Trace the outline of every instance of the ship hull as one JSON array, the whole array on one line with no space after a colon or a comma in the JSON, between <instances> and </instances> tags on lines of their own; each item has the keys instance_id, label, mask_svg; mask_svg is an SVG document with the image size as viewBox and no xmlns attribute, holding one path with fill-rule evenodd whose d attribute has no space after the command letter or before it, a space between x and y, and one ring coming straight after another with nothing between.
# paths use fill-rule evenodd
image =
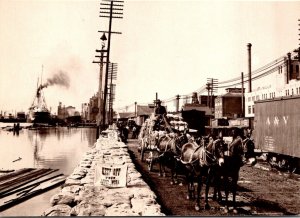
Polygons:
<instances>
[{"instance_id":1,"label":"ship hull","mask_svg":"<svg viewBox=\"0 0 300 218\"><path fill-rule=\"evenodd\" d=\"M34 123L42 123L49 124L51 121L51 117L50 112L46 111L41 111L43 112L38 111L40 112L32 112L32 113L30 117L29 122Z\"/></svg>"}]
</instances>

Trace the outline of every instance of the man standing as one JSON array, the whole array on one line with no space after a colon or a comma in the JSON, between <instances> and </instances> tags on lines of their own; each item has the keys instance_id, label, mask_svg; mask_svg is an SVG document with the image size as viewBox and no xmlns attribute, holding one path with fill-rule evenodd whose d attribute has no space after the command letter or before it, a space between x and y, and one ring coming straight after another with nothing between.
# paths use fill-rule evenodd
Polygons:
<instances>
[{"instance_id":1,"label":"man standing","mask_svg":"<svg viewBox=\"0 0 300 218\"><path fill-rule=\"evenodd\" d=\"M161 105L161 101L159 99L157 100L156 101L157 105L155 109L155 114L156 120L154 129L156 130L160 130L161 128L161 124L164 124L165 128L166 126L166 117L167 111L165 107Z\"/></svg>"}]
</instances>

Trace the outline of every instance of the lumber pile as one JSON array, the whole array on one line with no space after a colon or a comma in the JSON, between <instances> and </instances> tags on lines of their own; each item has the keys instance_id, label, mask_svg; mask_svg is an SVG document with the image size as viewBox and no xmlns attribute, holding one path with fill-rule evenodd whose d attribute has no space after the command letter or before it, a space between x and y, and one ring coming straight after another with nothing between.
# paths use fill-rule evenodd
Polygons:
<instances>
[{"instance_id":1,"label":"lumber pile","mask_svg":"<svg viewBox=\"0 0 300 218\"><path fill-rule=\"evenodd\" d=\"M2 211L21 202L48 190L63 183L64 183L66 177L62 174L57 173L58 170L54 169L41 169L29 168L25 168L9 173L0 176L0 211Z\"/></svg>"}]
</instances>

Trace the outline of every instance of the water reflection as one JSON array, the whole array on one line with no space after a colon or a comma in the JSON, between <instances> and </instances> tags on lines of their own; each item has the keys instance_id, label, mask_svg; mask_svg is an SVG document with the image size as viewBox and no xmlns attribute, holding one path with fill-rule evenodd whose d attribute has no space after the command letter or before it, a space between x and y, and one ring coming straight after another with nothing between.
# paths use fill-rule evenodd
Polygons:
<instances>
[{"instance_id":1,"label":"water reflection","mask_svg":"<svg viewBox=\"0 0 300 218\"><path fill-rule=\"evenodd\" d=\"M18 135L15 135L11 132L0 130L0 156L3 161L0 162L1 169L17 169L27 167L60 169L60 172L69 175L80 161L83 155L89 148L93 146L96 140L96 129L90 128L76 128L59 127L55 128L43 128L31 130L27 129L22 129ZM17 159L18 161L12 162Z\"/></svg>"},{"instance_id":2,"label":"water reflection","mask_svg":"<svg viewBox=\"0 0 300 218\"><path fill-rule=\"evenodd\" d=\"M59 127L60 128L47 128L35 130L22 129L19 133L19 135L13 135L13 131L7 131L0 129L0 169L17 169L27 167L42 167L47 168L60 169L60 172L69 175L81 160L83 155L89 148L93 146L96 140L96 129L88 128L80 128L76 129ZM47 209L51 207L49 200L53 195L58 193L60 188L56 188L45 193L37 196L4 211L0 213L0 216L39 216ZM7 124L0 123L0 126L7 126ZM19 156L22 160L18 160ZM18 161L12 162L17 159Z\"/></svg>"}]
</instances>

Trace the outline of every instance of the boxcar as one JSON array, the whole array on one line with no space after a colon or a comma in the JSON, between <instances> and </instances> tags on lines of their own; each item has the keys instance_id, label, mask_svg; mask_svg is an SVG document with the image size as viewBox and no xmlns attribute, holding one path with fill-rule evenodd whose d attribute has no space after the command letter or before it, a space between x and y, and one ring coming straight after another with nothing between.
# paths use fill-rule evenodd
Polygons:
<instances>
[{"instance_id":1,"label":"boxcar","mask_svg":"<svg viewBox=\"0 0 300 218\"><path fill-rule=\"evenodd\" d=\"M206 126L208 122L206 116L205 118L205 113L204 111L192 110L184 110L181 112L183 120L188 123L188 128L197 130L201 136L205 134L205 126Z\"/></svg>"},{"instance_id":2,"label":"boxcar","mask_svg":"<svg viewBox=\"0 0 300 218\"><path fill-rule=\"evenodd\" d=\"M290 170L295 170L299 168L300 146L300 97L283 97L281 98L277 98L270 100L256 101L255 104L254 130L253 134L256 147L267 153L267 159L272 166L277 166L280 168L286 168Z\"/></svg>"}]
</instances>

